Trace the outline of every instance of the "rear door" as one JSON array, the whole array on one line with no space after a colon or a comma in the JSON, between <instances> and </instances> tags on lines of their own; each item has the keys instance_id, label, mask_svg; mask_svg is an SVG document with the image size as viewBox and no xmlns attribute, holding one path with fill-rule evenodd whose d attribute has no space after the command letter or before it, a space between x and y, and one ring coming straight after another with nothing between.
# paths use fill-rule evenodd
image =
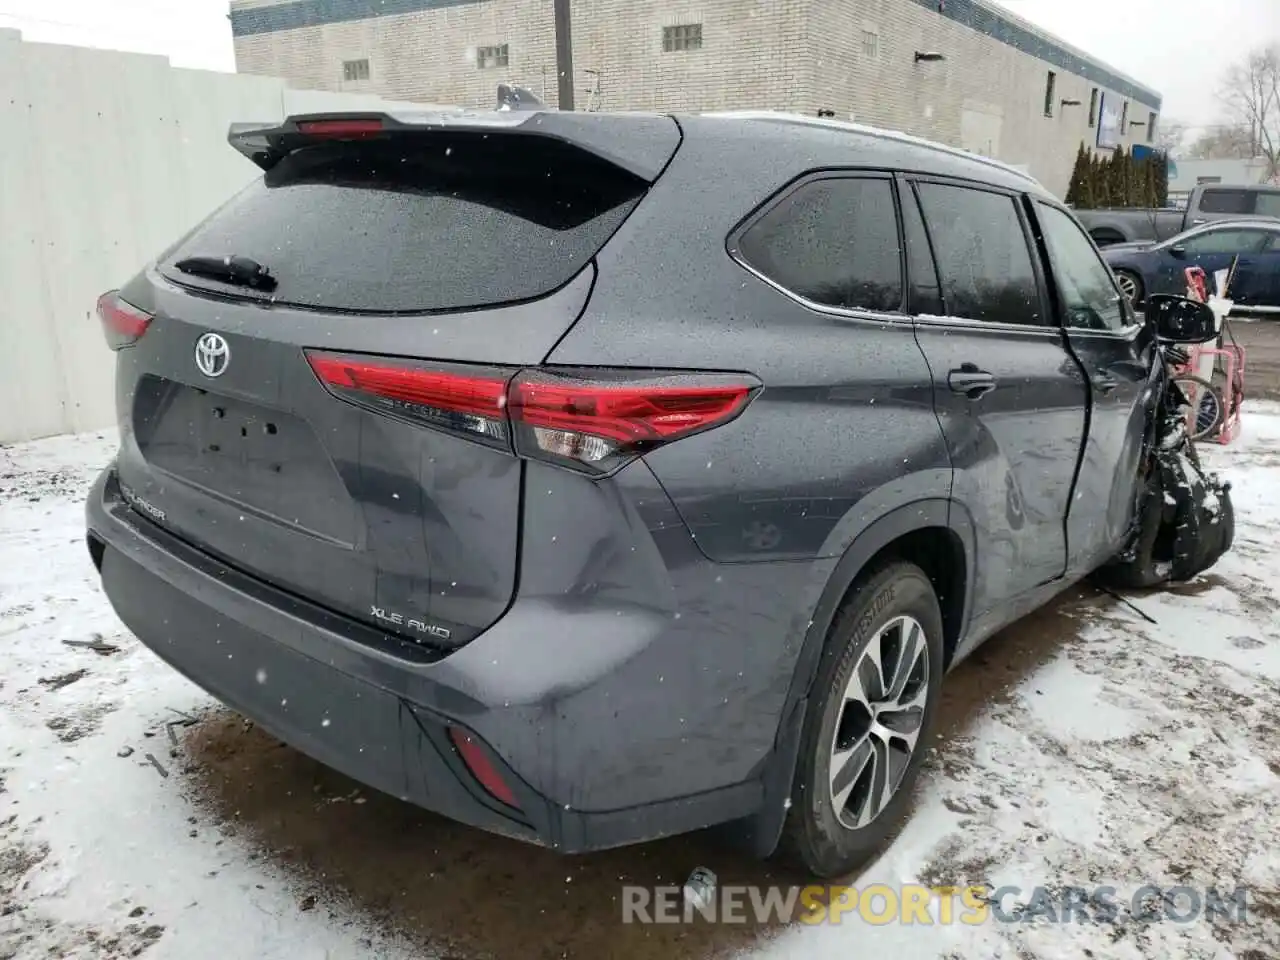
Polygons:
<instances>
[{"instance_id":1,"label":"rear door","mask_svg":"<svg viewBox=\"0 0 1280 960\"><path fill-rule=\"evenodd\" d=\"M1259 267L1258 271L1260 291L1257 304L1270 310L1280 310L1280 230L1271 233L1263 253L1259 255Z\"/></svg>"},{"instance_id":2,"label":"rear door","mask_svg":"<svg viewBox=\"0 0 1280 960\"><path fill-rule=\"evenodd\" d=\"M936 408L949 448L954 469L953 498L971 513L979 537L974 606L977 617L1004 608L1016 598L1063 575L1067 564L1065 521L1071 502L1072 484L1085 431L1086 386L1042 295L1038 264L1017 195L944 180L918 179L904 183L904 217L916 296L920 286L922 246L932 249L937 270L936 292L915 308L917 337L931 367Z\"/></svg>"},{"instance_id":3,"label":"rear door","mask_svg":"<svg viewBox=\"0 0 1280 960\"><path fill-rule=\"evenodd\" d=\"M1243 299L1254 295L1254 282L1250 275L1257 271L1257 255L1261 253L1269 237L1264 230L1257 228L1224 225L1207 228L1202 232L1190 236L1170 249L1175 254L1170 266L1179 281L1186 267L1198 267L1205 271L1211 291L1215 282L1215 273L1230 269L1234 260L1239 259L1236 276L1232 282L1232 292ZM1184 282L1173 289L1186 289Z\"/></svg>"},{"instance_id":4,"label":"rear door","mask_svg":"<svg viewBox=\"0 0 1280 960\"><path fill-rule=\"evenodd\" d=\"M1157 371L1154 336L1150 327L1140 322L1121 295L1112 275L1087 235L1070 214L1060 208L1038 200L1031 204L1050 269L1055 317L1065 329L1070 347L1085 369L1090 397L1088 435L1067 527L1072 570L1088 570L1110 558L1127 533L1132 513L1140 454Z\"/></svg>"},{"instance_id":5,"label":"rear door","mask_svg":"<svg viewBox=\"0 0 1280 960\"><path fill-rule=\"evenodd\" d=\"M310 137L294 127L247 144L267 172L122 291L123 299L155 316L145 336L119 354L120 481L144 515L195 545L278 587L423 644L458 644L493 622L509 604L515 585L522 474L505 427L504 388L517 366L538 364L581 314L593 280L592 258L641 200L650 181L678 144L678 128L666 118L588 121L537 116L537 136L517 129L395 129L384 135ZM233 256L268 267L271 280L250 286L218 271ZM592 144L608 142L609 159Z\"/></svg>"},{"instance_id":6,"label":"rear door","mask_svg":"<svg viewBox=\"0 0 1280 960\"><path fill-rule=\"evenodd\" d=\"M1225 269L1234 266L1228 291L1228 297L1236 303L1247 307L1264 306L1272 302L1277 258L1272 249L1272 242L1277 234L1258 226L1234 231L1236 252L1226 259Z\"/></svg>"}]
</instances>

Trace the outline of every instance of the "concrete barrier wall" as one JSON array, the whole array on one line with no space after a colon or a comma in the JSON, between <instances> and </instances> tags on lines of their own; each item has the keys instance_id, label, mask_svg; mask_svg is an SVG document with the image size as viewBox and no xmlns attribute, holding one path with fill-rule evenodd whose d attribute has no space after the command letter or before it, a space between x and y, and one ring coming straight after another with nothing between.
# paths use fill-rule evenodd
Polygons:
<instances>
[{"instance_id":1,"label":"concrete barrier wall","mask_svg":"<svg viewBox=\"0 0 1280 960\"><path fill-rule=\"evenodd\" d=\"M0 443L100 428L114 424L113 356L104 343L94 310L97 295L120 285L253 177L258 169L226 144L227 127L232 121L278 121L290 114L325 110L423 108L362 95L291 90L280 79L174 68L162 57L22 41L17 31L0 30Z\"/></svg>"}]
</instances>

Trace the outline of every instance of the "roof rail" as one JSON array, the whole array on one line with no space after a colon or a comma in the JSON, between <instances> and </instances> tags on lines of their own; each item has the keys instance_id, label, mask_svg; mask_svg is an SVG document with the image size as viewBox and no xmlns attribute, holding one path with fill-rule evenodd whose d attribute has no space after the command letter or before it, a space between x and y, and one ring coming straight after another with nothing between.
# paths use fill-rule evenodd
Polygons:
<instances>
[{"instance_id":1,"label":"roof rail","mask_svg":"<svg viewBox=\"0 0 1280 960\"><path fill-rule=\"evenodd\" d=\"M708 112L702 116L722 118L763 120L839 130L925 147L943 153L976 161L1022 178L1037 186L1042 187L1039 181L1030 174L1004 162L930 140L897 131L823 117L819 118L783 111L757 110Z\"/></svg>"}]
</instances>

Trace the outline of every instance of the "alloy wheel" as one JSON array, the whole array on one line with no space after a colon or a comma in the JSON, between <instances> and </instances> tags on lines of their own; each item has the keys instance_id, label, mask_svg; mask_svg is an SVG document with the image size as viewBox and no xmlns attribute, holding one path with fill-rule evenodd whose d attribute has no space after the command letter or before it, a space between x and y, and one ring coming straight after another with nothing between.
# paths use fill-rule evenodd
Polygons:
<instances>
[{"instance_id":1,"label":"alloy wheel","mask_svg":"<svg viewBox=\"0 0 1280 960\"><path fill-rule=\"evenodd\" d=\"M830 789L833 808L840 822L848 828L861 828L872 822L888 805L902 781L916 747L923 724L929 688L929 653L923 626L911 616L899 616L883 626L864 648L846 686L831 748L830 767Z\"/></svg>"},{"instance_id":2,"label":"alloy wheel","mask_svg":"<svg viewBox=\"0 0 1280 960\"><path fill-rule=\"evenodd\" d=\"M1124 272L1119 272L1116 277L1122 293L1131 305L1136 305L1138 296L1138 284L1134 277L1129 274Z\"/></svg>"}]
</instances>

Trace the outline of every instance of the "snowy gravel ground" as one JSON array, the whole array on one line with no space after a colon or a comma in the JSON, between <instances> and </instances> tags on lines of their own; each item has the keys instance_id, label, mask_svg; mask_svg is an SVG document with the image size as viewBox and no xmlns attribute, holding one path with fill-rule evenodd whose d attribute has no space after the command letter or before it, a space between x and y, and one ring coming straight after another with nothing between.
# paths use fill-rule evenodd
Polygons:
<instances>
[{"instance_id":1,"label":"snowy gravel ground","mask_svg":"<svg viewBox=\"0 0 1280 960\"><path fill-rule=\"evenodd\" d=\"M1115 923L866 924L849 915L841 925L776 929L623 927L616 881L677 883L698 862L753 883L776 881L768 866L743 866L696 837L571 861L424 818L385 797L366 797L250 730L149 654L116 620L98 585L83 543L82 497L115 445L108 432L0 447L0 960L31 957L298 960L367 957L703 957L714 951L774 960L882 955L909 958L1177 958L1260 960L1280 956L1280 497L1280 404L1255 404L1248 410L1245 437L1207 458L1233 481L1238 523L1236 549L1193 585L1129 598L1154 624L1118 599L1080 588L992 641L948 679L941 735L908 823L895 844L857 882L1140 888L1144 884L1250 888L1250 922L1141 923L1121 912Z\"/></svg>"}]
</instances>

